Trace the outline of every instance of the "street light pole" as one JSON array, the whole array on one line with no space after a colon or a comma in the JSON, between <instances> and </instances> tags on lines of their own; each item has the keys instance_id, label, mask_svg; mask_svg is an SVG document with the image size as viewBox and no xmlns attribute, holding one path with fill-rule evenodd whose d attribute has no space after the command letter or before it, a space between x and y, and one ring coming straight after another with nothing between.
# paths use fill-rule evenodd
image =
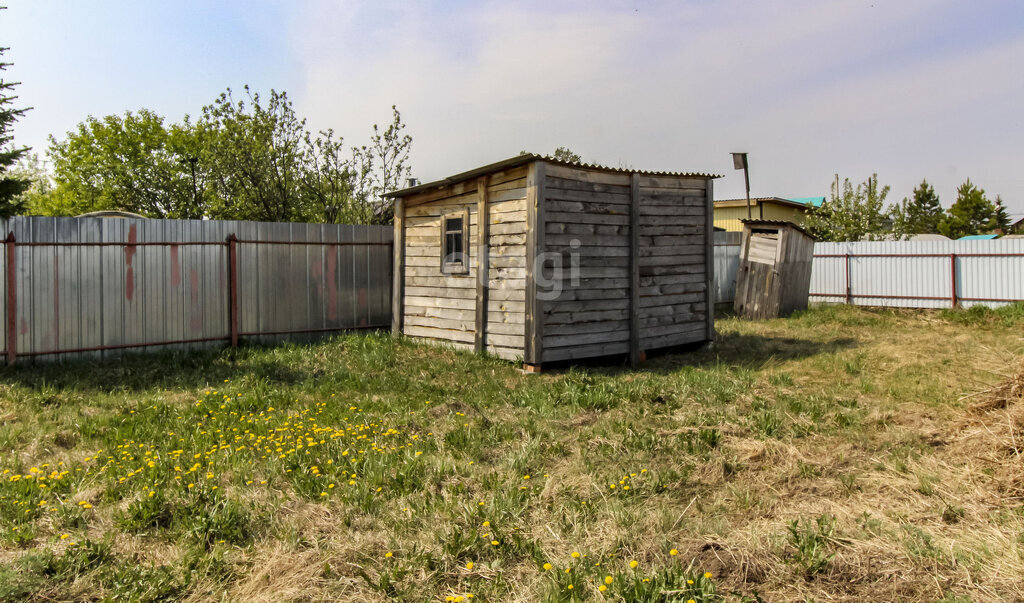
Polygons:
<instances>
[{"instance_id":1,"label":"street light pole","mask_svg":"<svg viewBox=\"0 0 1024 603\"><path fill-rule=\"evenodd\" d=\"M734 169L742 169L744 172L745 186L748 216L748 220L752 219L752 214L750 194L747 153L732 153L734 165ZM763 208L760 208L760 218L763 219Z\"/></svg>"}]
</instances>

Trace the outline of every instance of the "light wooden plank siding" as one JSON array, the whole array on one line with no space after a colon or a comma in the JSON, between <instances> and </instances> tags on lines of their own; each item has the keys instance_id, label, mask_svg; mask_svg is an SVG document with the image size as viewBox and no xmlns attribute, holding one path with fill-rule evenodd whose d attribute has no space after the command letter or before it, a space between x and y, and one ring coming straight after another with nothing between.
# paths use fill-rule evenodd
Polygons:
<instances>
[{"instance_id":1,"label":"light wooden plank siding","mask_svg":"<svg viewBox=\"0 0 1024 603\"><path fill-rule=\"evenodd\" d=\"M630 271L629 252L630 174L608 173L548 164L546 171L544 207L545 221L542 225L545 235L543 268L538 275L538 295L544 296L542 362L548 362L604 355L627 353L629 349L629 285Z\"/></svg>"},{"instance_id":2,"label":"light wooden plank siding","mask_svg":"<svg viewBox=\"0 0 1024 603\"><path fill-rule=\"evenodd\" d=\"M711 188L707 177L657 176L563 164L538 158L534 161L488 173L482 170L464 173L459 181L418 189L403 197L400 237L402 276L402 331L407 335L450 344L462 349L482 349L508 359L522 358L528 365L628 353L635 362L648 350L710 340L713 336L713 317L708 313ZM468 212L470 269L467 275L444 275L440 269L442 215L455 210ZM477 281L478 254L487 249L487 286ZM486 242L476 236L482 219L486 225ZM481 183L487 186L485 194L476 190Z\"/></svg>"},{"instance_id":3,"label":"light wooden plank siding","mask_svg":"<svg viewBox=\"0 0 1024 603\"><path fill-rule=\"evenodd\" d=\"M639 195L639 230L640 301L639 305L640 349L647 350L699 342L707 340L707 267L708 263L706 239L707 213L707 183L706 179L669 177L641 177Z\"/></svg>"},{"instance_id":4,"label":"light wooden plank siding","mask_svg":"<svg viewBox=\"0 0 1024 603\"><path fill-rule=\"evenodd\" d=\"M401 220L403 259L401 321L403 332L409 336L449 343L460 349L473 349L476 338L480 223L477 179L443 187L403 199ZM521 167L487 175L488 268L485 337L487 351L508 359L522 358L524 341L526 234L526 167ZM468 218L468 239L465 243L469 256L469 271L465 274L445 274L441 272L442 218L447 213L466 210Z\"/></svg>"},{"instance_id":5,"label":"light wooden plank siding","mask_svg":"<svg viewBox=\"0 0 1024 603\"><path fill-rule=\"evenodd\" d=\"M707 220L706 179L696 178L637 176L638 190L631 192L631 174L601 172L551 165L547 168L545 208L546 212L544 252L549 255L541 276L550 281L537 284L540 292L561 291L557 297L545 302L542 360L547 362L604 355L629 353L631 326L631 199L635 195L638 201L636 255L639 290L632 324L637 324L639 349L643 351L707 340L707 247L705 243ZM575 267L576 283L572 282Z\"/></svg>"}]
</instances>

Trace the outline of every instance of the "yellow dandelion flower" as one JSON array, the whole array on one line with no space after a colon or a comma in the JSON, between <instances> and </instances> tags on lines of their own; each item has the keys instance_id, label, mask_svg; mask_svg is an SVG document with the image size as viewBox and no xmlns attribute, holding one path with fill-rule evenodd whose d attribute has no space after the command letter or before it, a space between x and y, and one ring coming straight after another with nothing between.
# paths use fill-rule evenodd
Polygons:
<instances>
[{"instance_id":1,"label":"yellow dandelion flower","mask_svg":"<svg viewBox=\"0 0 1024 603\"><path fill-rule=\"evenodd\" d=\"M599 591L603 592L607 591L607 586L606 586L602 584L598 588Z\"/></svg>"},{"instance_id":2,"label":"yellow dandelion flower","mask_svg":"<svg viewBox=\"0 0 1024 603\"><path fill-rule=\"evenodd\" d=\"M61 541L66 539L69 538L69 534L65 533L60 536Z\"/></svg>"},{"instance_id":3,"label":"yellow dandelion flower","mask_svg":"<svg viewBox=\"0 0 1024 603\"><path fill-rule=\"evenodd\" d=\"M470 561L471 562L467 562L466 567L467 570L472 570L474 566L474 562Z\"/></svg>"},{"instance_id":4,"label":"yellow dandelion flower","mask_svg":"<svg viewBox=\"0 0 1024 603\"><path fill-rule=\"evenodd\" d=\"M573 551L570 556L573 558L578 558L580 557L580 553L575 551Z\"/></svg>"},{"instance_id":5,"label":"yellow dandelion flower","mask_svg":"<svg viewBox=\"0 0 1024 603\"><path fill-rule=\"evenodd\" d=\"M492 540L491 543L493 546L497 546L499 545L499 541L495 540Z\"/></svg>"},{"instance_id":6,"label":"yellow dandelion flower","mask_svg":"<svg viewBox=\"0 0 1024 603\"><path fill-rule=\"evenodd\" d=\"M552 569L552 565L550 563L546 563L543 565L543 569L547 571L551 570Z\"/></svg>"},{"instance_id":7,"label":"yellow dandelion flower","mask_svg":"<svg viewBox=\"0 0 1024 603\"><path fill-rule=\"evenodd\" d=\"M385 558L391 558L393 555L393 553L389 551L385 554Z\"/></svg>"},{"instance_id":8,"label":"yellow dandelion flower","mask_svg":"<svg viewBox=\"0 0 1024 603\"><path fill-rule=\"evenodd\" d=\"M613 583L613 577L610 575L609 575L604 578L605 583L609 585Z\"/></svg>"},{"instance_id":9,"label":"yellow dandelion flower","mask_svg":"<svg viewBox=\"0 0 1024 603\"><path fill-rule=\"evenodd\" d=\"M629 567L632 568L636 568L638 565L638 561L634 560L631 560L629 563Z\"/></svg>"},{"instance_id":10,"label":"yellow dandelion flower","mask_svg":"<svg viewBox=\"0 0 1024 603\"><path fill-rule=\"evenodd\" d=\"M673 549L670 550L669 553L671 556L675 556L678 555L678 550L673 548Z\"/></svg>"},{"instance_id":11,"label":"yellow dandelion flower","mask_svg":"<svg viewBox=\"0 0 1024 603\"><path fill-rule=\"evenodd\" d=\"M484 521L482 525L484 527L488 527L490 526L490 522L488 521Z\"/></svg>"},{"instance_id":12,"label":"yellow dandelion flower","mask_svg":"<svg viewBox=\"0 0 1024 603\"><path fill-rule=\"evenodd\" d=\"M567 587L568 590L572 590L574 589L574 585L573 584L569 584Z\"/></svg>"},{"instance_id":13,"label":"yellow dandelion flower","mask_svg":"<svg viewBox=\"0 0 1024 603\"><path fill-rule=\"evenodd\" d=\"M707 572L704 574L704 578L706 579L710 579L712 576L713 575L709 572Z\"/></svg>"}]
</instances>

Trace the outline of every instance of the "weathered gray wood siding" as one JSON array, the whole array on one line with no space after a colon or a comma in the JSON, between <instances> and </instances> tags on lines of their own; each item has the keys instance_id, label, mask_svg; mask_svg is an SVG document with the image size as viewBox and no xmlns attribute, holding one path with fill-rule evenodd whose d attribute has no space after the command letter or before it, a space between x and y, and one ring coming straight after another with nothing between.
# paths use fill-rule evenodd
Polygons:
<instances>
[{"instance_id":1,"label":"weathered gray wood siding","mask_svg":"<svg viewBox=\"0 0 1024 603\"><path fill-rule=\"evenodd\" d=\"M544 227L543 268L538 273L538 295L542 298L543 342L541 361L546 362L629 352L630 202L630 174L611 173L547 164L544 185Z\"/></svg>"},{"instance_id":2,"label":"weathered gray wood siding","mask_svg":"<svg viewBox=\"0 0 1024 603\"><path fill-rule=\"evenodd\" d=\"M640 295L638 312L640 327L640 350L648 350L703 341L707 340L708 282L708 266L706 230L707 224L707 180L702 178L658 177L639 176L639 249Z\"/></svg>"},{"instance_id":3,"label":"weathered gray wood siding","mask_svg":"<svg viewBox=\"0 0 1024 603\"><path fill-rule=\"evenodd\" d=\"M707 178L697 178L636 176L638 186L632 191L633 175L547 164L544 185L544 261L538 286L543 318L541 362L630 353L631 315L637 328L640 351L708 340L708 244ZM636 257L631 258L631 205L638 202ZM631 286L634 269L638 272L639 294L631 304Z\"/></svg>"},{"instance_id":4,"label":"weathered gray wood siding","mask_svg":"<svg viewBox=\"0 0 1024 603\"><path fill-rule=\"evenodd\" d=\"M477 180L452 185L404 199L404 218L402 328L404 334L449 343L458 348L473 349L476 331L476 309L479 248L479 222ZM488 351L510 359L522 356L525 288L525 225L526 169L522 167L492 174L487 179L488 246L489 260L487 317L485 340ZM444 274L441 270L442 215L461 210L467 211L469 224L467 245L470 271L466 274Z\"/></svg>"},{"instance_id":5,"label":"weathered gray wood siding","mask_svg":"<svg viewBox=\"0 0 1024 603\"><path fill-rule=\"evenodd\" d=\"M488 307L485 339L487 351L508 359L522 358L524 353L525 294L526 288L526 196L526 166L488 176L487 200L489 217L488 250L489 254Z\"/></svg>"}]
</instances>

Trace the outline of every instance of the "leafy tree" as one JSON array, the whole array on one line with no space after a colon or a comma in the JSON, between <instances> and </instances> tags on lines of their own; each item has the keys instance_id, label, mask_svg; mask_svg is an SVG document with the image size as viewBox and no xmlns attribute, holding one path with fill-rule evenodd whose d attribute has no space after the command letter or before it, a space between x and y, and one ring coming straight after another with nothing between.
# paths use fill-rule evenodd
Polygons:
<instances>
[{"instance_id":1,"label":"leafy tree","mask_svg":"<svg viewBox=\"0 0 1024 603\"><path fill-rule=\"evenodd\" d=\"M411 136L402 133L405 127L401 120L401 116L397 108L392 105L393 117L387 128L381 131L378 125L374 124L370 145L357 148L353 152L353 164L357 166L354 172L355 180L355 195L358 202L374 206L374 217L371 223L386 224L393 222L393 201L383 199L383 194L401 188L402 182L412 172L407 163L412 140Z\"/></svg>"},{"instance_id":2,"label":"leafy tree","mask_svg":"<svg viewBox=\"0 0 1024 603\"><path fill-rule=\"evenodd\" d=\"M1009 215L1001 197L997 195L994 205L993 217L990 221L988 230L993 231L998 231L1002 234L1007 234L1011 223Z\"/></svg>"},{"instance_id":3,"label":"leafy tree","mask_svg":"<svg viewBox=\"0 0 1024 603\"><path fill-rule=\"evenodd\" d=\"M31 180L12 170L29 150L29 147L18 147L14 145L11 130L15 121L25 114L30 108L14 108L13 105L17 97L11 93L18 82L6 81L0 74L0 217L8 217L21 212L24 207L23 193L30 187ZM0 72L6 70L11 64L0 60ZM9 48L1 47L0 56Z\"/></svg>"},{"instance_id":4,"label":"leafy tree","mask_svg":"<svg viewBox=\"0 0 1024 603\"><path fill-rule=\"evenodd\" d=\"M879 189L877 173L865 182L854 187L848 179L844 179L842 188L838 188L838 182L833 185L830 199L814 210L805 220L804 227L812 236L822 241L858 241L866 238L871 240L881 238L887 230L885 215L883 211L886 197L890 189L889 185Z\"/></svg>"},{"instance_id":5,"label":"leafy tree","mask_svg":"<svg viewBox=\"0 0 1024 603\"><path fill-rule=\"evenodd\" d=\"M305 138L305 120L297 117L285 93L272 90L265 105L258 93L252 93L246 85L245 90L248 99L235 100L230 89L223 93L211 104L202 108L202 115L197 124L204 141L199 161L208 172L215 200L210 209L210 216L216 218L284 222L309 220L312 213L301 193L303 142Z\"/></svg>"},{"instance_id":6,"label":"leafy tree","mask_svg":"<svg viewBox=\"0 0 1024 603\"><path fill-rule=\"evenodd\" d=\"M561 161L573 163L581 163L582 161L581 156L572 151L566 147L559 146L551 156L555 159Z\"/></svg>"},{"instance_id":7,"label":"leafy tree","mask_svg":"<svg viewBox=\"0 0 1024 603\"><path fill-rule=\"evenodd\" d=\"M574 163L582 163L582 157L566 147L560 146L555 149L555 151L551 154L551 158L560 161ZM520 156L525 155L530 155L531 153L523 149L519 154Z\"/></svg>"},{"instance_id":8,"label":"leafy tree","mask_svg":"<svg viewBox=\"0 0 1024 603\"><path fill-rule=\"evenodd\" d=\"M912 199L904 198L901 203L893 206L889 214L892 221L892 231L896 236L901 238L907 235L938 232L938 226L944 214L938 197L929 183L924 179L921 184L914 189Z\"/></svg>"},{"instance_id":9,"label":"leafy tree","mask_svg":"<svg viewBox=\"0 0 1024 603\"><path fill-rule=\"evenodd\" d=\"M205 203L196 192L188 158L198 153L194 129L188 124L165 127L163 117L143 108L137 112L126 112L124 116L112 115L99 119L90 117L60 142L51 135L48 155L54 169L54 188L38 204L37 210L48 215L73 215L100 210L125 210L156 218L173 218L196 219L206 215Z\"/></svg>"},{"instance_id":10,"label":"leafy tree","mask_svg":"<svg viewBox=\"0 0 1024 603\"><path fill-rule=\"evenodd\" d=\"M50 215L73 215L103 209L128 210L153 218L204 218L276 221L320 221L350 223L387 223L392 217L381 198L385 191L395 189L410 170L408 160L411 137L401 133L405 127L396 108L392 124L382 130L376 125L369 145L346 151L342 139L329 130L313 135L295 113L286 94L272 90L266 99L245 88L246 96L237 101L229 89L205 108L195 123L187 115L181 123L165 126L163 118L148 110L97 119L90 117L59 142L51 136L49 154L54 171L54 190L40 192L32 203L32 210Z\"/></svg>"},{"instance_id":11,"label":"leafy tree","mask_svg":"<svg viewBox=\"0 0 1024 603\"><path fill-rule=\"evenodd\" d=\"M957 198L939 224L939 233L952 239L956 239L965 236L979 234L990 229L994 223L994 217L996 209L992 202L987 199L984 190L977 188L969 179L957 188Z\"/></svg>"},{"instance_id":12,"label":"leafy tree","mask_svg":"<svg viewBox=\"0 0 1024 603\"><path fill-rule=\"evenodd\" d=\"M45 207L53 188L51 177L44 164L37 153L30 153L9 171L14 176L29 181L31 185L13 202L22 209L19 213L33 215L43 214Z\"/></svg>"}]
</instances>

